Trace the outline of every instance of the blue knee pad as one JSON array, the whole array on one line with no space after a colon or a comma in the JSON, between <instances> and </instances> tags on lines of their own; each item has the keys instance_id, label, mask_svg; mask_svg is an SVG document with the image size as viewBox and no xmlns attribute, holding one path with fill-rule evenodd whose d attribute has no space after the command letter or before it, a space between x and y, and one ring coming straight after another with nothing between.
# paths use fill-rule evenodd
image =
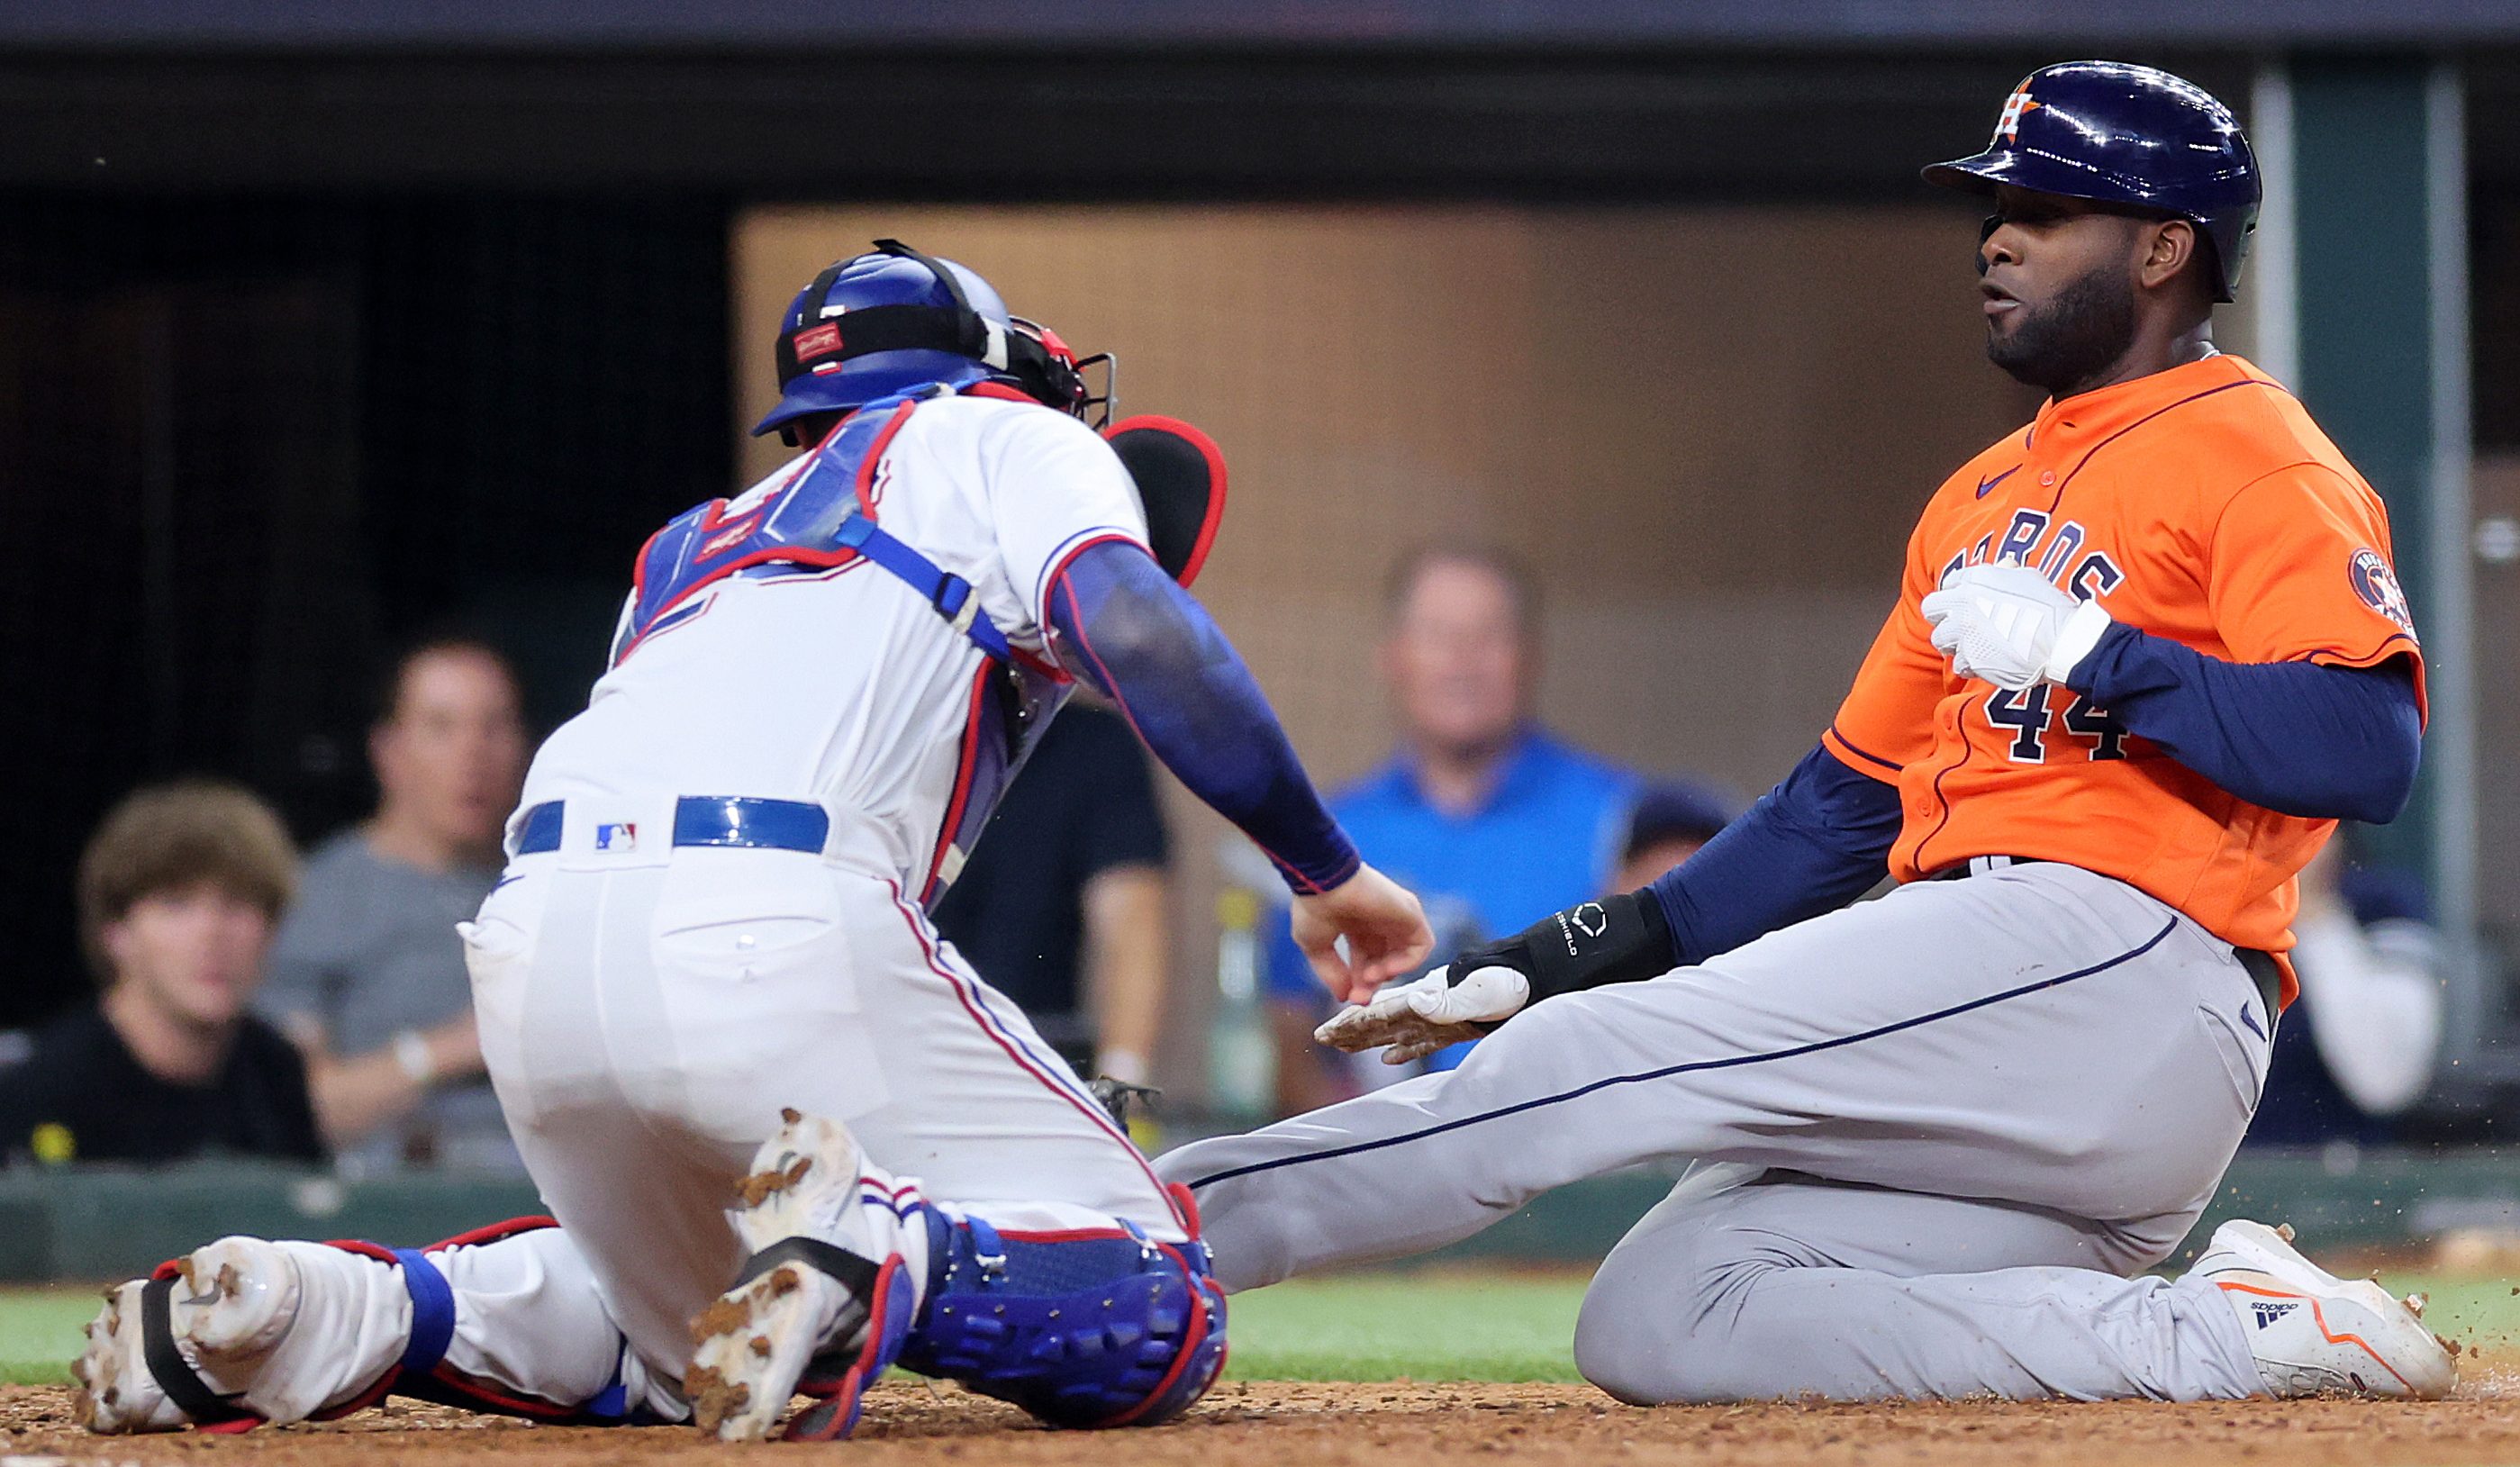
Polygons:
<instances>
[{"instance_id":1,"label":"blue knee pad","mask_svg":"<svg viewBox=\"0 0 2520 1467\"><path fill-rule=\"evenodd\" d=\"M1148 1426L1177 1416L1205 1394L1222 1368L1227 1349L1225 1297L1210 1277L1204 1245L1153 1243L1135 1228L1042 1234L1001 1232L979 1219L948 1220L932 1214L930 1282L921 1320L898 1360L903 1366L1013 1403L1049 1424L1064 1427Z\"/></svg>"}]
</instances>

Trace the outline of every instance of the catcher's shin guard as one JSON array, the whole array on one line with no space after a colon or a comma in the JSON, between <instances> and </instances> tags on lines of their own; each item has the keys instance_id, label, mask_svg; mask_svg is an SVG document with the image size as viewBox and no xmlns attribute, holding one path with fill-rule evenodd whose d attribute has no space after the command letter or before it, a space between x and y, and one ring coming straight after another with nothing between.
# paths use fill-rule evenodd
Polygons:
<instances>
[{"instance_id":1,"label":"catcher's shin guard","mask_svg":"<svg viewBox=\"0 0 2520 1467\"><path fill-rule=\"evenodd\" d=\"M1226 1300L1209 1275L1205 1245L1154 1243L1133 1226L1037 1233L996 1229L980 1219L938 1219L926 1308L899 1361L907 1368L1010 1401L1053 1426L1088 1428L1157 1424L1179 1415L1201 1397L1221 1372L1226 1354Z\"/></svg>"},{"instance_id":2,"label":"catcher's shin guard","mask_svg":"<svg viewBox=\"0 0 2520 1467\"><path fill-rule=\"evenodd\" d=\"M303 1419L332 1420L371 1406L390 1395L561 1424L611 1426L632 1418L620 1374L592 1400L563 1403L512 1395L454 1371L444 1362L457 1323L453 1287L428 1256L452 1248L491 1243L557 1223L545 1217L515 1219L459 1235L422 1249L391 1249L360 1240L334 1240L323 1245L398 1268L410 1300L411 1324L405 1349L374 1381L347 1397L304 1413ZM199 1279L197 1262L207 1249L160 1265L136 1291L142 1360L148 1383L200 1431L243 1433L273 1418L247 1402L253 1390L223 1391L204 1378L183 1348L185 1330L174 1317L179 1290L192 1298L212 1298L233 1286L229 1278ZM266 1322L275 1346L293 1320L283 1317Z\"/></svg>"}]
</instances>

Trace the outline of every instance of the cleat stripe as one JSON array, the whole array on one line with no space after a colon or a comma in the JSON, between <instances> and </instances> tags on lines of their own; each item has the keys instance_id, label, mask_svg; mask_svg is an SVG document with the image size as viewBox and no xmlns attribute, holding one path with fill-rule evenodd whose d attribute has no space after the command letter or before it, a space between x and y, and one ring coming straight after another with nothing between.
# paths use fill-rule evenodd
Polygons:
<instances>
[{"instance_id":1,"label":"cleat stripe","mask_svg":"<svg viewBox=\"0 0 2520 1467\"><path fill-rule=\"evenodd\" d=\"M2233 1282L2219 1282L2216 1287L2225 1290L2268 1297L2295 1299L2309 1304L2315 1323L2328 1344L2350 1344L2361 1349L2393 1377L2410 1395L2419 1394L2414 1386L2399 1372L2364 1339L2353 1332L2337 1333L2329 1329L2318 1299L2315 1296L2269 1289Z\"/></svg>"}]
</instances>

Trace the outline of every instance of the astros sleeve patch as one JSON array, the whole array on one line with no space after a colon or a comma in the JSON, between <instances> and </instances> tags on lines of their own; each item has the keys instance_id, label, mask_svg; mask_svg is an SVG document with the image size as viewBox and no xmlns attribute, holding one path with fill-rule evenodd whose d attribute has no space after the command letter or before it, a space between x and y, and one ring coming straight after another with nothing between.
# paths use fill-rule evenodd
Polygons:
<instances>
[{"instance_id":1,"label":"astros sleeve patch","mask_svg":"<svg viewBox=\"0 0 2520 1467\"><path fill-rule=\"evenodd\" d=\"M2226 507L2212 540L2208 593L2217 629L2237 661L2308 660L2348 667L2375 666L2401 655L2409 661L2420 705L2424 689L2420 645L2408 599L2396 575L2385 511L2373 492L2321 465L2298 464L2259 478L2240 490Z\"/></svg>"}]
</instances>

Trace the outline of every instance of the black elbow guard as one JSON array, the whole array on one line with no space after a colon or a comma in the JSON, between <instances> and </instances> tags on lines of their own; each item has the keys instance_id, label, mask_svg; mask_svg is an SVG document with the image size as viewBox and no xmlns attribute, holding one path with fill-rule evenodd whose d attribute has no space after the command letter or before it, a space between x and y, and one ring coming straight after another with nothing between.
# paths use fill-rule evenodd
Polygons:
<instances>
[{"instance_id":1,"label":"black elbow guard","mask_svg":"<svg viewBox=\"0 0 2520 1467\"><path fill-rule=\"evenodd\" d=\"M1531 1002L1560 994L1659 976L1678 965L1670 927L1657 897L1648 889L1609 897L1556 912L1512 937L1463 952L1448 968L1448 981L1456 983L1478 967L1505 966L1523 974L1531 986Z\"/></svg>"}]
</instances>

